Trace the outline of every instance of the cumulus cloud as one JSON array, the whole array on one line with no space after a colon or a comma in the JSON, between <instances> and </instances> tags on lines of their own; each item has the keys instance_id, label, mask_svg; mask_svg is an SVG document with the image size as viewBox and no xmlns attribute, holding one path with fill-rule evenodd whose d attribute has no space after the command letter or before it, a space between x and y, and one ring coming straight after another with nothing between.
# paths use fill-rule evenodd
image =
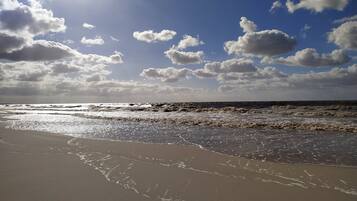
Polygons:
<instances>
[{"instance_id":1,"label":"cumulus cloud","mask_svg":"<svg viewBox=\"0 0 357 201\"><path fill-rule=\"evenodd\" d=\"M44 34L51 32L63 32L66 28L65 23L65 19L61 18L54 17L52 11L42 8L41 4L33 0L28 5L17 1L18 0L4 0L0 8L0 26L2 30L6 30L10 32L20 33L24 34L28 34L32 36Z\"/></svg>"},{"instance_id":2,"label":"cumulus cloud","mask_svg":"<svg viewBox=\"0 0 357 201\"><path fill-rule=\"evenodd\" d=\"M256 72L250 73L240 74L236 73L224 74L220 74L217 79L221 84L223 90L250 89L274 89L278 90L285 89L293 89L297 90L309 88L310 90L321 89L329 89L352 86L357 86L357 65L355 64L345 68L334 68L328 71L324 72L295 73L287 75L272 67L259 68Z\"/></svg>"},{"instance_id":3,"label":"cumulus cloud","mask_svg":"<svg viewBox=\"0 0 357 201\"><path fill-rule=\"evenodd\" d=\"M296 10L301 9L305 9L310 10L316 12L321 12L326 9L333 9L341 11L344 9L349 2L349 0L299 0L299 2L295 4L295 3L290 0L287 0L286 5L287 8L290 13L294 13Z\"/></svg>"},{"instance_id":4,"label":"cumulus cloud","mask_svg":"<svg viewBox=\"0 0 357 201\"><path fill-rule=\"evenodd\" d=\"M215 77L217 74L213 72L208 71L204 69L197 69L193 71L193 75L194 75L198 78L208 78Z\"/></svg>"},{"instance_id":5,"label":"cumulus cloud","mask_svg":"<svg viewBox=\"0 0 357 201\"><path fill-rule=\"evenodd\" d=\"M204 44L204 42L200 41L198 37L196 38L189 35L184 35L182 41L181 39L177 46L173 46L168 50L164 52L164 53L168 59L169 58L173 64L189 64L202 63L204 55L203 51L198 51L194 52L190 51L191 52L185 51L181 51L189 47L193 47Z\"/></svg>"},{"instance_id":6,"label":"cumulus cloud","mask_svg":"<svg viewBox=\"0 0 357 201\"><path fill-rule=\"evenodd\" d=\"M193 47L201 45L205 44L204 43L203 41L200 41L199 37L193 37L189 35L184 35L182 40L181 40L177 46L177 48L181 50L185 49L189 47Z\"/></svg>"},{"instance_id":7,"label":"cumulus cloud","mask_svg":"<svg viewBox=\"0 0 357 201\"><path fill-rule=\"evenodd\" d=\"M249 89L247 90L256 89L254 90L261 89L267 89L278 88L287 85L286 80L288 75L284 73L273 67L266 67L262 68L257 68L257 71L253 72L245 73L232 73L220 74L216 77L220 84L219 90L224 92L239 89Z\"/></svg>"},{"instance_id":8,"label":"cumulus cloud","mask_svg":"<svg viewBox=\"0 0 357 201\"><path fill-rule=\"evenodd\" d=\"M337 45L342 48L349 49L357 49L357 21L349 21L342 24L338 27L333 29L329 34L328 32L328 41L331 42L335 43Z\"/></svg>"},{"instance_id":9,"label":"cumulus cloud","mask_svg":"<svg viewBox=\"0 0 357 201\"><path fill-rule=\"evenodd\" d=\"M42 80L44 76L46 76L48 72L46 71L34 71L30 72L24 72L18 75L17 80L19 81L36 82L40 81Z\"/></svg>"},{"instance_id":10,"label":"cumulus cloud","mask_svg":"<svg viewBox=\"0 0 357 201\"><path fill-rule=\"evenodd\" d=\"M63 74L74 73L79 72L81 69L79 67L75 66L67 65L63 63L55 63L52 68L52 74L55 75Z\"/></svg>"},{"instance_id":11,"label":"cumulus cloud","mask_svg":"<svg viewBox=\"0 0 357 201\"><path fill-rule=\"evenodd\" d=\"M257 71L257 69L252 60L248 59L241 58L239 59L232 59L226 60L222 62L214 62L206 63L202 69L198 69L193 71L193 73L196 77L201 78L205 78L214 77L220 74L237 73L248 73Z\"/></svg>"},{"instance_id":12,"label":"cumulus cloud","mask_svg":"<svg viewBox=\"0 0 357 201\"><path fill-rule=\"evenodd\" d=\"M269 11L269 12L273 13L276 9L283 7L282 6L281 2L278 0L276 1L274 1Z\"/></svg>"},{"instance_id":13,"label":"cumulus cloud","mask_svg":"<svg viewBox=\"0 0 357 201\"><path fill-rule=\"evenodd\" d=\"M105 75L99 74L92 74L94 75L90 75L86 80L88 82L96 82L100 81L105 80L106 76L105 78Z\"/></svg>"},{"instance_id":14,"label":"cumulus cloud","mask_svg":"<svg viewBox=\"0 0 357 201\"><path fill-rule=\"evenodd\" d=\"M108 75L110 72L106 70L106 67L111 64L118 64L123 62L121 56L123 55L119 52L115 52L110 56L104 56L93 54L83 54L78 52L74 52L72 56L59 59L42 61L27 60L23 59L13 62L9 62L2 64L0 69L7 75L12 75L10 76L5 76L9 82L17 77L24 72L28 75L33 73L37 74L38 71L45 72L51 75L54 80L56 76L71 73L77 73L76 76L79 79L85 79L89 76L96 74Z\"/></svg>"},{"instance_id":15,"label":"cumulus cloud","mask_svg":"<svg viewBox=\"0 0 357 201\"><path fill-rule=\"evenodd\" d=\"M91 46L94 45L103 45L104 43L104 41L101 36L97 36L94 38L93 39L87 38L84 36L83 38L82 36L81 43L83 44Z\"/></svg>"},{"instance_id":16,"label":"cumulus cloud","mask_svg":"<svg viewBox=\"0 0 357 201\"><path fill-rule=\"evenodd\" d=\"M110 64L117 64L122 62L122 60L117 58L122 55L118 52L115 52L110 56L104 56L93 54L84 54L77 52L74 56L57 60L49 61L24 61L4 63L0 63L0 71L2 72L1 81L0 79L1 84L0 91L6 88L14 92L18 91L19 95L27 95L18 90L18 82L36 82L41 83L41 86L46 87L35 91L38 92L50 91L57 94L66 92L76 94L77 90L82 90L74 87L90 87L89 85L84 83L104 81L111 72L106 69ZM67 86L66 90L56 88L59 83L65 83L73 83L72 88L65 84L63 86ZM31 92L31 84L28 84L29 90ZM22 84L21 87L25 87Z\"/></svg>"},{"instance_id":17,"label":"cumulus cloud","mask_svg":"<svg viewBox=\"0 0 357 201\"><path fill-rule=\"evenodd\" d=\"M221 83L240 84L250 84L257 80L271 79L284 78L288 76L284 73L280 72L279 70L274 67L266 67L262 68L256 68L256 70L251 72L242 73L232 72L218 75L217 80L221 82Z\"/></svg>"},{"instance_id":18,"label":"cumulus cloud","mask_svg":"<svg viewBox=\"0 0 357 201\"><path fill-rule=\"evenodd\" d=\"M11 82L8 79L11 73L8 69L6 74L0 74L1 76L5 75L5 80L1 83L0 94L5 96L1 96L1 101L13 95L30 96L36 95L37 97L42 95L46 96L50 95L56 97L60 96L68 101L73 100L73 97L83 97L95 95L98 98L103 97L103 100L108 100L113 97L112 101L117 100L118 97L123 97L122 101L139 101L146 97L153 101L158 101L169 100L174 97L175 99L182 100L183 94L187 95L190 94L190 97L200 96L202 90L186 87L175 87L163 84L150 84L145 82L110 80L100 78L101 73L98 74L98 78L95 74L81 77L81 79L71 78L73 76L58 76L54 77L49 74L42 76L36 76L39 78L35 82L36 75L26 77L24 76L19 76L20 73L24 74L25 70L28 69L32 71L27 74L34 74L41 69L35 70L33 68L41 68L36 64L30 65L27 61L24 67L19 63L11 65L11 67L4 67L7 69L21 68L11 77ZM5 64L0 64L0 72L1 72ZM19 81L18 79L27 80L31 78L33 81ZM42 67L47 68L43 64ZM86 100L85 97L82 101Z\"/></svg>"},{"instance_id":19,"label":"cumulus cloud","mask_svg":"<svg viewBox=\"0 0 357 201\"><path fill-rule=\"evenodd\" d=\"M293 74L288 77L288 82L292 84L290 85L295 87L308 86L312 86L314 85L321 88L329 87L348 86L357 85L357 63L346 68L337 68L339 67L334 68L329 71L325 72L312 72L304 74Z\"/></svg>"},{"instance_id":20,"label":"cumulus cloud","mask_svg":"<svg viewBox=\"0 0 357 201\"><path fill-rule=\"evenodd\" d=\"M163 30L160 32L155 32L152 30L148 30L144 31L141 32L137 31L136 30L133 34L133 37L138 40L141 41L149 43L160 42L164 41L168 41L172 39L176 34L176 32L172 30Z\"/></svg>"},{"instance_id":21,"label":"cumulus cloud","mask_svg":"<svg viewBox=\"0 0 357 201\"><path fill-rule=\"evenodd\" d=\"M339 24L351 21L357 21L357 15L353 15L355 16L346 17L339 19L333 21L334 24Z\"/></svg>"},{"instance_id":22,"label":"cumulus cloud","mask_svg":"<svg viewBox=\"0 0 357 201\"><path fill-rule=\"evenodd\" d=\"M89 29L93 29L96 27L94 25L87 23L83 23L82 26L84 28Z\"/></svg>"},{"instance_id":23,"label":"cumulus cloud","mask_svg":"<svg viewBox=\"0 0 357 201\"><path fill-rule=\"evenodd\" d=\"M349 62L351 59L344 50L335 50L328 54L319 54L316 49L312 48L307 48L296 52L295 55L284 58L282 57L275 59L275 63L286 64L286 65L297 66L315 67L324 66L336 66L344 64Z\"/></svg>"},{"instance_id":24,"label":"cumulus cloud","mask_svg":"<svg viewBox=\"0 0 357 201\"><path fill-rule=\"evenodd\" d=\"M226 51L230 54L248 54L262 56L272 56L281 54L286 53L294 49L296 44L296 40L292 37L282 31L273 29L274 30L266 30L255 32L249 32L239 37L237 41L229 41L225 42L224 47Z\"/></svg>"},{"instance_id":25,"label":"cumulus cloud","mask_svg":"<svg viewBox=\"0 0 357 201\"><path fill-rule=\"evenodd\" d=\"M112 63L117 63L115 64L122 63L123 63L123 55L122 53L118 51L114 51L114 54L109 56L110 60L111 58Z\"/></svg>"},{"instance_id":26,"label":"cumulus cloud","mask_svg":"<svg viewBox=\"0 0 357 201\"><path fill-rule=\"evenodd\" d=\"M110 65L123 63L123 57L122 53L115 51L112 55L106 56L94 54L84 54L65 45L59 42L35 39L36 36L53 32L60 32L65 30L64 19L53 17L52 11L44 9L38 1L31 1L27 4L20 3L16 1L1 1L0 6L1 17L0 22L1 29L0 34L0 61L0 74L0 95L26 95L53 94L68 93L77 94L77 92L90 93L101 92L102 89L97 88L92 90L92 83L103 82L111 72L106 68ZM21 18L21 20L9 17L14 16Z\"/></svg>"},{"instance_id":27,"label":"cumulus cloud","mask_svg":"<svg viewBox=\"0 0 357 201\"><path fill-rule=\"evenodd\" d=\"M110 71L107 66L123 63L123 54L116 51L111 55L84 54L58 42L39 40L36 36L65 31L64 19L53 16L52 11L43 8L38 1L32 1L27 4L16 1L4 0L0 3L0 61L0 89L0 98L2 102L9 95L66 95L62 97L83 96L90 96L103 97L106 101L110 96L117 101L117 97L133 97L138 99L126 99L130 100L140 100L144 97L156 98L156 101L163 101L163 97L170 97L165 100L183 100L179 98L199 96L200 100L204 99L200 90L187 87L173 87L172 83L193 76L201 78L214 78L218 80L221 91L227 91L239 88L252 88L273 89L290 88L301 89L338 87L343 88L351 86L355 89L357 77L357 65L353 65L347 68L335 68L326 72L313 72L297 74L286 74L273 67L256 67L252 60L241 58L218 62L206 63L202 69L193 70L186 68L146 68L140 75L149 79L156 79L170 84L151 84L147 82L123 81L108 78ZM225 50L230 50L231 54L248 54L271 57L286 52L295 45L295 39L278 30L256 31L256 26L248 26L246 22L252 22L245 18L244 28L246 33ZM286 62L302 65L332 64L337 65L347 60L345 52L341 50L337 50L330 53L323 54L310 50L302 50L294 55L282 59ZM203 63L203 51L193 52L182 51L183 49L196 46L201 42L198 38L185 36L183 42L165 52L166 56L175 64ZM152 30L152 34L139 32L137 36L146 42L154 42L171 40L177 33L154 33ZM330 42L334 42L343 48L340 42L336 28L328 35L334 35ZM264 45L263 41L270 41L266 38L273 38L271 45ZM353 45L342 44L350 49L356 49ZM352 36L354 31L348 31L347 38ZM287 47L283 47L282 43L288 43ZM346 20L342 23L350 22L354 20ZM269 36L276 34L280 37ZM341 40L347 36L340 36Z\"/></svg>"},{"instance_id":28,"label":"cumulus cloud","mask_svg":"<svg viewBox=\"0 0 357 201\"><path fill-rule=\"evenodd\" d=\"M238 72L242 73L247 72L252 72L256 71L256 67L253 65L253 61L252 61L248 59L229 59L231 60L227 60L221 63L220 70L223 72Z\"/></svg>"},{"instance_id":29,"label":"cumulus cloud","mask_svg":"<svg viewBox=\"0 0 357 201\"><path fill-rule=\"evenodd\" d=\"M245 17L241 17L240 20L240 27L244 30L242 31L246 33L255 32L257 28L256 24L252 21L249 20Z\"/></svg>"},{"instance_id":30,"label":"cumulus cloud","mask_svg":"<svg viewBox=\"0 0 357 201\"><path fill-rule=\"evenodd\" d=\"M37 61L54 60L61 59L67 57L73 56L77 53L69 47L57 42L41 40L37 40L32 43L23 47L23 48L16 50L10 52L0 53L0 59L4 59L14 61Z\"/></svg>"},{"instance_id":31,"label":"cumulus cloud","mask_svg":"<svg viewBox=\"0 0 357 201\"><path fill-rule=\"evenodd\" d=\"M3 53L7 53L11 52L15 50L21 49L26 43L26 39L19 37L15 35L8 35L10 34L0 32L0 54Z\"/></svg>"},{"instance_id":32,"label":"cumulus cloud","mask_svg":"<svg viewBox=\"0 0 357 201\"><path fill-rule=\"evenodd\" d=\"M203 61L204 54L203 51L191 52L187 52L181 51L177 49L174 47L173 47L168 50L164 52L164 53L168 59L169 58L173 64L189 64L202 63Z\"/></svg>"},{"instance_id":33,"label":"cumulus cloud","mask_svg":"<svg viewBox=\"0 0 357 201\"><path fill-rule=\"evenodd\" d=\"M292 37L282 31L273 29L271 30L256 31L257 27L254 22L251 21L244 17L241 17L240 25L245 33L243 36L239 36L237 41L228 41L224 43L224 47L225 51L229 54L243 55L264 56L273 56L285 53L290 51L294 48L296 44L296 40Z\"/></svg>"},{"instance_id":34,"label":"cumulus cloud","mask_svg":"<svg viewBox=\"0 0 357 201\"><path fill-rule=\"evenodd\" d=\"M211 63L206 63L202 69L198 69L194 71L194 75L200 78L202 78L215 77L218 73L222 72L221 66L221 62L209 62Z\"/></svg>"},{"instance_id":35,"label":"cumulus cloud","mask_svg":"<svg viewBox=\"0 0 357 201\"><path fill-rule=\"evenodd\" d=\"M159 79L163 82L176 82L180 79L186 78L192 74L192 70L186 68L182 68L178 69L173 67L169 67L167 68L150 68L144 69L140 75L146 78L153 79Z\"/></svg>"},{"instance_id":36,"label":"cumulus cloud","mask_svg":"<svg viewBox=\"0 0 357 201\"><path fill-rule=\"evenodd\" d=\"M227 92L232 91L236 88L234 86L228 85L221 85L218 87L218 91L223 92Z\"/></svg>"},{"instance_id":37,"label":"cumulus cloud","mask_svg":"<svg viewBox=\"0 0 357 201\"><path fill-rule=\"evenodd\" d=\"M74 51L68 47L60 43L41 40L32 40L36 36L46 34L52 32L61 32L65 31L66 27L64 23L66 21L62 18L54 17L52 11L43 8L39 2L34 0L28 2L28 4L22 3L15 0L4 0L0 6L0 26L1 30L0 35L0 59L16 61L38 61L59 59L70 56L73 56Z\"/></svg>"},{"instance_id":38,"label":"cumulus cloud","mask_svg":"<svg viewBox=\"0 0 357 201\"><path fill-rule=\"evenodd\" d=\"M72 59L72 61L78 65L90 65L94 66L99 65L103 65L118 64L123 63L123 54L115 50L113 54L109 56L105 56L94 54L87 54L77 53L75 58Z\"/></svg>"},{"instance_id":39,"label":"cumulus cloud","mask_svg":"<svg viewBox=\"0 0 357 201\"><path fill-rule=\"evenodd\" d=\"M45 65L36 63L20 62L16 62L14 63L4 63L0 64L0 70L3 74L3 81L10 82L16 81L29 82L36 82L40 81L46 76L49 71L47 67Z\"/></svg>"}]
</instances>

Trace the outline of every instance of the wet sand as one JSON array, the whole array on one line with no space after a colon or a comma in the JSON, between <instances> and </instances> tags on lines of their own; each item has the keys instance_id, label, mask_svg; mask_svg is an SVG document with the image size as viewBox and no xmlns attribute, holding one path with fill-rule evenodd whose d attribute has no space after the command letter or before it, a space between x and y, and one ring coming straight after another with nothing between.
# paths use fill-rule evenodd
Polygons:
<instances>
[{"instance_id":1,"label":"wet sand","mask_svg":"<svg viewBox=\"0 0 357 201\"><path fill-rule=\"evenodd\" d=\"M221 200L246 200L250 201L261 200L340 200L357 200L357 168L294 164L282 164L249 160L243 158L215 153L190 146L162 144L150 144L114 141L82 139L52 134L28 131L20 131L0 128L0 200L147 200L191 200L198 201Z\"/></svg>"}]
</instances>

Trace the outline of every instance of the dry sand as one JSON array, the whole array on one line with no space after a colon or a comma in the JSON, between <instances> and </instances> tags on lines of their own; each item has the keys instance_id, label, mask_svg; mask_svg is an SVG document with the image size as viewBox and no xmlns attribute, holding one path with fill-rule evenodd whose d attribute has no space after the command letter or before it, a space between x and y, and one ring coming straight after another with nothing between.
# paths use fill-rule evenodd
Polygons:
<instances>
[{"instance_id":1,"label":"dry sand","mask_svg":"<svg viewBox=\"0 0 357 201\"><path fill-rule=\"evenodd\" d=\"M0 128L0 200L9 201L34 200L38 201L47 200L74 200L78 201L103 200L160 200L164 201L175 200L209 201L242 200L252 201L259 200L269 201L290 200L326 200L340 201L357 199L357 168L291 164L280 164L250 160L211 152L194 147L162 144L148 144L127 142L81 139L58 135L27 131L18 131Z\"/></svg>"}]
</instances>

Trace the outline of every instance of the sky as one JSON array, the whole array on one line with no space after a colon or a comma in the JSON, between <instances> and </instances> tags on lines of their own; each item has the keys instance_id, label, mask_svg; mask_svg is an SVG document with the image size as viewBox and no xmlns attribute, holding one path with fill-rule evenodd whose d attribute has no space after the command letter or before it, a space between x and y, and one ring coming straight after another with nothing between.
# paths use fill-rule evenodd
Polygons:
<instances>
[{"instance_id":1,"label":"sky","mask_svg":"<svg viewBox=\"0 0 357 201\"><path fill-rule=\"evenodd\" d=\"M0 0L0 103L108 102L246 101L303 100L336 100L357 99L357 1L346 0L216 0L66 0Z\"/></svg>"}]
</instances>

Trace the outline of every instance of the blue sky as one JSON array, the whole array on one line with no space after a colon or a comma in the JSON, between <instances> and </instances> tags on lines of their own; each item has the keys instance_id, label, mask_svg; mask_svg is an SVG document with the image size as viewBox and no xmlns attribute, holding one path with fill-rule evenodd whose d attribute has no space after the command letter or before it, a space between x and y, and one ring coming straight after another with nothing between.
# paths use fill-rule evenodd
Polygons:
<instances>
[{"instance_id":1,"label":"blue sky","mask_svg":"<svg viewBox=\"0 0 357 201\"><path fill-rule=\"evenodd\" d=\"M228 40L232 40L243 34L242 30L239 26L240 17L244 16L256 23L260 29L280 29L299 40L295 50L311 47L316 48L324 52L335 49L336 45L328 43L326 34L334 26L331 21L356 14L357 2L350 2L343 12L332 10L327 10L321 13L315 13L308 10L300 10L292 15L284 8L277 9L272 15L269 11L273 1L245 0L223 0L217 1L197 0L193 1L187 0L176 1L172 0L155 0L151 1L135 0L108 0L98 1L90 0L76 1L64 0L62 1L45 1L44 6L52 9L57 16L66 16L67 32L59 37L66 39L71 39L78 42L84 36L93 37L99 34L109 41L103 46L87 47L79 43L73 44L73 47L88 53L109 54L115 50L120 50L125 56L126 63L119 67L128 71L135 70L139 72L144 67L150 66L163 67L171 65L170 61L163 56L163 52L181 39L182 35L187 34L200 37L206 44L198 48L191 48L203 50L206 54L206 60L223 60L231 57L223 50L223 43ZM159 31L165 29L175 30L177 34L174 39L166 43L150 44L139 42L131 36L134 31L154 30ZM302 38L301 30L306 24L312 27L308 32L306 38ZM83 21L97 26L94 30L87 30L82 28ZM119 39L119 43L110 42L109 36L114 36ZM135 77L139 74L130 74L122 77L131 76ZM193 67L200 67L200 65L193 65ZM307 69L294 69L298 71Z\"/></svg>"},{"instance_id":2,"label":"blue sky","mask_svg":"<svg viewBox=\"0 0 357 201\"><path fill-rule=\"evenodd\" d=\"M32 13L31 7L36 7L54 13L47 18L63 18L65 30L55 29L44 29L43 33L33 33L27 34L25 29L21 32L6 28L4 18L2 24L1 31L7 34L31 37L25 46L30 46L38 40L53 41L66 46L82 55L75 57L81 61L90 54L108 57L115 51L120 52L120 61L98 62L87 68L89 61L82 65L73 58L44 59L35 61L30 59L11 59L7 56L0 57L0 63L17 66L16 73L26 72L28 76L39 66L36 72L42 76L31 80L17 79L21 76L3 67L2 95L1 101L13 101L23 96L24 86L28 83L34 93L26 94L26 101L48 100L55 95L67 102L82 100L105 101L105 97L114 97L109 100L122 101L158 101L157 99L172 101L209 101L216 100L327 99L354 99L357 95L351 95L357 83L350 81L356 78L356 47L353 41L356 37L356 21L352 17L356 15L357 2L345 0L325 0L317 2L310 0L305 2L293 1L289 11L286 0L281 0L277 9L270 10L275 1L247 0L194 0L104 0L100 1L88 0L44 0L42 1L19 1L15 7L2 7L0 12L10 11L25 5ZM287 49L276 54L261 54L247 50L256 44L241 48L238 37L251 36L263 36L265 30L278 30L278 35L295 41ZM176 33L173 37L167 40L146 42L133 37L133 32L142 32L150 30L158 33L164 30L170 30ZM198 61L179 64L164 53L171 49L182 53L202 51L203 55ZM314 48L319 58L307 61L310 51L301 62L287 58L306 48ZM182 49L177 49L177 44L182 40L184 35L190 35L203 43ZM68 65L66 70L74 66L77 70L54 75L54 68L49 67L59 63ZM243 32L243 28L240 24L243 16L258 28L248 32ZM90 39L101 37L105 44L91 45L80 43L83 37ZM213 72L204 66L213 62L222 62L221 69ZM236 41L233 53L229 53L224 47L227 41ZM60 83L71 84L70 90L57 90ZM335 40L328 41L332 31L341 27L336 33ZM278 46L285 43L278 38L271 44ZM113 88L102 88L104 82L110 82ZM199 69L210 74L204 77L198 75ZM70 98L71 92L81 97L75 100ZM339 58L330 55L334 50L338 50ZM83 23L94 25L92 29L84 28ZM334 21L343 18L351 18L335 24ZM101 77L99 79L87 79L91 76ZM336 75L333 69L343 70ZM93 66L98 66L96 75ZM336 94L325 93L336 90ZM110 37L114 37L120 41L114 41ZM235 60L230 62L223 64L226 60ZM345 76L340 81L335 78ZM5 5L8 0L1 0ZM93 68L90 75L88 68ZM265 70L266 66L274 68ZM341 43L342 39L350 40ZM66 43L69 39L73 43Z\"/></svg>"}]
</instances>

